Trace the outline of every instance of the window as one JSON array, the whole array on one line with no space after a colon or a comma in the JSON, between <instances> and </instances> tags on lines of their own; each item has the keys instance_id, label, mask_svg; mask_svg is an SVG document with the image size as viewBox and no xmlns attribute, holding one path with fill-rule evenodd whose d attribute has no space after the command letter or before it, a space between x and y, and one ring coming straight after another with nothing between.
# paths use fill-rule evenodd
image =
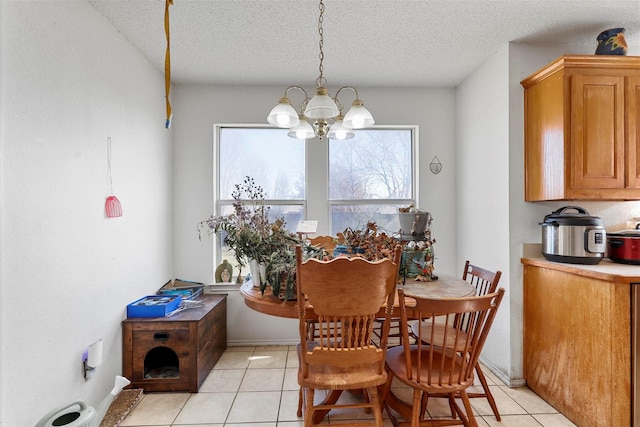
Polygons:
<instances>
[{"instance_id":1,"label":"window","mask_svg":"<svg viewBox=\"0 0 640 427\"><path fill-rule=\"evenodd\" d=\"M297 223L304 218L305 196L305 142L288 137L285 129L250 127L220 127L218 137L218 176L217 201L218 209L221 214L232 213L232 193L237 183L241 183L249 175L265 190L265 202L270 208L270 217L282 216L287 220L288 228L294 231Z\"/></svg>"},{"instance_id":2,"label":"window","mask_svg":"<svg viewBox=\"0 0 640 427\"><path fill-rule=\"evenodd\" d=\"M374 220L380 229L390 234L400 230L396 208L417 205L416 193L417 126L377 127L356 131L356 136L348 140L311 140L307 142L288 137L287 130L263 126L233 125L215 125L214 144L216 180L216 211L223 215L232 212L232 190L249 175L265 190L265 202L270 208L270 215L284 217L290 230L294 231L299 221L305 219L325 219L329 226L326 230L319 230L320 234L336 234L348 227L359 228ZM216 249L218 263L225 257L232 263L233 257Z\"/></svg>"},{"instance_id":3,"label":"window","mask_svg":"<svg viewBox=\"0 0 640 427\"><path fill-rule=\"evenodd\" d=\"M413 129L402 129L371 129L359 130L354 138L349 140L329 140L329 201L332 236L348 227L354 228L365 225L373 220L381 229L391 233L399 231L397 207L406 207L415 201L413 162L414 152Z\"/></svg>"}]
</instances>

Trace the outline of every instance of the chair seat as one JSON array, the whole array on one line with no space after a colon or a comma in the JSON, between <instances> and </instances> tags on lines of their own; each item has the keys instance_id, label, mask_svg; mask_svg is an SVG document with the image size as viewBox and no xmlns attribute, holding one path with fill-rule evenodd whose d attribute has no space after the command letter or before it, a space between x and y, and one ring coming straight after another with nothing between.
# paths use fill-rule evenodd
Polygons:
<instances>
[{"instance_id":1,"label":"chair seat","mask_svg":"<svg viewBox=\"0 0 640 427\"><path fill-rule=\"evenodd\" d=\"M430 371L425 371L426 362L421 364L423 368L421 372L421 378L422 384L417 380L418 354L418 345L409 345L412 364L414 369L410 377L407 373L405 353L403 346L394 347L388 349L386 359L387 366L397 379L411 386L420 388L431 393L453 393L466 388L473 384L474 380L473 375L464 381L458 381L458 375L450 376L450 372L459 372L463 361L459 355L450 351L439 348L434 349L432 366L435 368ZM423 355L428 354L428 345L422 345L422 349ZM439 366L455 366L455 369L440 370ZM427 384L427 378L428 374L432 376L430 384Z\"/></svg>"},{"instance_id":2,"label":"chair seat","mask_svg":"<svg viewBox=\"0 0 640 427\"><path fill-rule=\"evenodd\" d=\"M461 351L464 347L464 343L468 335L463 331L458 330L449 325L439 324L432 325L423 323L418 331L418 322L416 322L411 325L411 332L416 336L421 336L424 342L429 342L433 335L433 342L443 343L445 339L445 333L446 335L446 347L451 349L456 341L456 333L459 335L458 344L456 351Z\"/></svg>"},{"instance_id":3,"label":"chair seat","mask_svg":"<svg viewBox=\"0 0 640 427\"><path fill-rule=\"evenodd\" d=\"M387 378L387 374L385 370L378 371L373 365L368 365L357 367L340 368L335 366L321 365L314 365L310 364L308 368L308 374L305 379L300 369L298 373L298 381L302 386L315 389L332 390L354 390L377 386L384 384ZM301 351L299 343L297 349L298 354ZM314 343L309 343L311 348L315 347Z\"/></svg>"}]
</instances>

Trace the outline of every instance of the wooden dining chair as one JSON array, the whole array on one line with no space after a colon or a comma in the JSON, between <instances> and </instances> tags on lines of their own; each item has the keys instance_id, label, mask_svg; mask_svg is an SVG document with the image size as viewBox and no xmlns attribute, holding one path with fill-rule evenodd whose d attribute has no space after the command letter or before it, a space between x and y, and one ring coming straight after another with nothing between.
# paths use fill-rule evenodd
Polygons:
<instances>
[{"instance_id":1,"label":"wooden dining chair","mask_svg":"<svg viewBox=\"0 0 640 427\"><path fill-rule=\"evenodd\" d=\"M381 346L371 343L373 322L383 306L387 317L391 316L394 303L401 248L395 248L393 260L368 261L359 257L349 258L343 257L325 261L310 259L303 262L301 246L296 246L296 274L299 317L300 343L297 348L299 360L298 381L301 387L298 411L298 417L304 412L304 426L309 427L318 422L332 409L345 408L361 408L373 411L375 420L366 423L382 427L382 408L377 388L385 383L388 376L385 370L386 338L383 332ZM339 396L343 390L364 390L365 398L362 403L338 403ZM326 390L330 394L320 405L314 402L315 390ZM316 330L314 337L309 332L310 319Z\"/></svg>"},{"instance_id":2,"label":"wooden dining chair","mask_svg":"<svg viewBox=\"0 0 640 427\"><path fill-rule=\"evenodd\" d=\"M428 401L430 397L446 397L455 412L449 420L440 417L428 420L432 426L453 425L477 426L467 391L474 381L474 370L496 313L504 294L504 289L482 296L446 299L434 299L412 296L416 303L411 309L422 325L430 325L417 330L418 339L416 345L409 342L409 329L405 303L404 290L399 287L398 294L404 338L402 346L388 348L386 367L390 375L384 388L383 398L394 426L409 425L413 427L419 427L421 421L426 421ZM460 329L446 329L444 335L435 334L440 317L444 317L444 322L453 323L455 319L465 318L469 326L465 332ZM407 385L413 389L412 402L405 402L396 397L391 386L394 378ZM464 409L460 407L455 398L461 399ZM400 415L407 421L399 421L396 414Z\"/></svg>"},{"instance_id":3,"label":"wooden dining chair","mask_svg":"<svg viewBox=\"0 0 640 427\"><path fill-rule=\"evenodd\" d=\"M501 271L494 272L472 264L467 260L464 267L462 278L474 286L476 290L474 295L482 296L496 291L501 275ZM433 324L433 332L430 330L431 326L429 323L422 325L423 330L423 338L428 340L432 333L436 335L438 340L447 332L451 338L453 332L451 328L456 328L466 332L469 326L466 321L465 317L453 318L453 324L448 325L444 322ZM486 398L498 422L502 420L493 396L479 362L475 365L475 370L483 390L482 392L468 392L469 398ZM416 321L412 326L412 331L414 336L418 335L416 330L419 324Z\"/></svg>"},{"instance_id":4,"label":"wooden dining chair","mask_svg":"<svg viewBox=\"0 0 640 427\"><path fill-rule=\"evenodd\" d=\"M476 289L476 296L480 296L495 292L502 274L500 270L493 272L478 266L472 264L467 260L465 264L463 275L463 279L474 285ZM483 393L468 393L470 398L486 398L498 422L501 421L501 417L485 376L482 370L479 362L476 363L475 370L483 389Z\"/></svg>"}]
</instances>

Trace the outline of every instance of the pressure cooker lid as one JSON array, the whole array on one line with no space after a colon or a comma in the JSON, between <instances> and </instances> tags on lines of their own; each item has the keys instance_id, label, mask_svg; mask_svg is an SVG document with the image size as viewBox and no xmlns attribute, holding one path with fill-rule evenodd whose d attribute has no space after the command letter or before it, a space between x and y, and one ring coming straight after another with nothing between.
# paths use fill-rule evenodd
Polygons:
<instances>
[{"instance_id":1,"label":"pressure cooker lid","mask_svg":"<svg viewBox=\"0 0 640 427\"><path fill-rule=\"evenodd\" d=\"M618 237L640 237L640 223L638 224L637 224L635 229L624 230L613 232L607 232L607 236Z\"/></svg>"},{"instance_id":2,"label":"pressure cooker lid","mask_svg":"<svg viewBox=\"0 0 640 427\"><path fill-rule=\"evenodd\" d=\"M604 224L601 218L594 216L590 216L586 209L578 206L566 206L561 208L560 208L544 217L544 222L540 225L558 225L581 226L600 226Z\"/></svg>"}]
</instances>

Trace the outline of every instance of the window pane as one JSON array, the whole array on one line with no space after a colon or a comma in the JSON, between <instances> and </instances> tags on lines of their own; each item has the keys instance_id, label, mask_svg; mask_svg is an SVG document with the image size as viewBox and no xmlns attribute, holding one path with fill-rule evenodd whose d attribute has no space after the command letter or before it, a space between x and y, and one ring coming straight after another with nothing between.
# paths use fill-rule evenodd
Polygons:
<instances>
[{"instance_id":1,"label":"window pane","mask_svg":"<svg viewBox=\"0 0 640 427\"><path fill-rule=\"evenodd\" d=\"M292 232L295 232L300 221L303 220L304 214L304 207L301 203L300 205L265 205L269 208L268 215L269 219L272 223L278 217L282 217L286 222L286 229ZM232 205L224 205L220 207L222 216L230 215L234 210Z\"/></svg>"},{"instance_id":2,"label":"window pane","mask_svg":"<svg viewBox=\"0 0 640 427\"><path fill-rule=\"evenodd\" d=\"M220 128L219 139L219 157L220 199L229 200L236 184L243 182L246 176L254 178L255 182L265 190L265 199L296 200L305 200L305 142L287 136L287 129L255 128L239 128Z\"/></svg>"},{"instance_id":3,"label":"window pane","mask_svg":"<svg viewBox=\"0 0 640 427\"><path fill-rule=\"evenodd\" d=\"M400 227L397 211L399 207L406 207L406 205L357 205L331 205L331 234L335 236L339 232L343 232L346 228L359 229L363 229L369 221L375 222L378 227L379 232L383 231L390 235L399 233Z\"/></svg>"},{"instance_id":4,"label":"window pane","mask_svg":"<svg viewBox=\"0 0 640 427\"><path fill-rule=\"evenodd\" d=\"M329 198L333 200L376 199L409 199L413 198L412 179L412 132L408 129L372 129L368 130L357 130L355 138L347 140L329 140Z\"/></svg>"}]
</instances>

